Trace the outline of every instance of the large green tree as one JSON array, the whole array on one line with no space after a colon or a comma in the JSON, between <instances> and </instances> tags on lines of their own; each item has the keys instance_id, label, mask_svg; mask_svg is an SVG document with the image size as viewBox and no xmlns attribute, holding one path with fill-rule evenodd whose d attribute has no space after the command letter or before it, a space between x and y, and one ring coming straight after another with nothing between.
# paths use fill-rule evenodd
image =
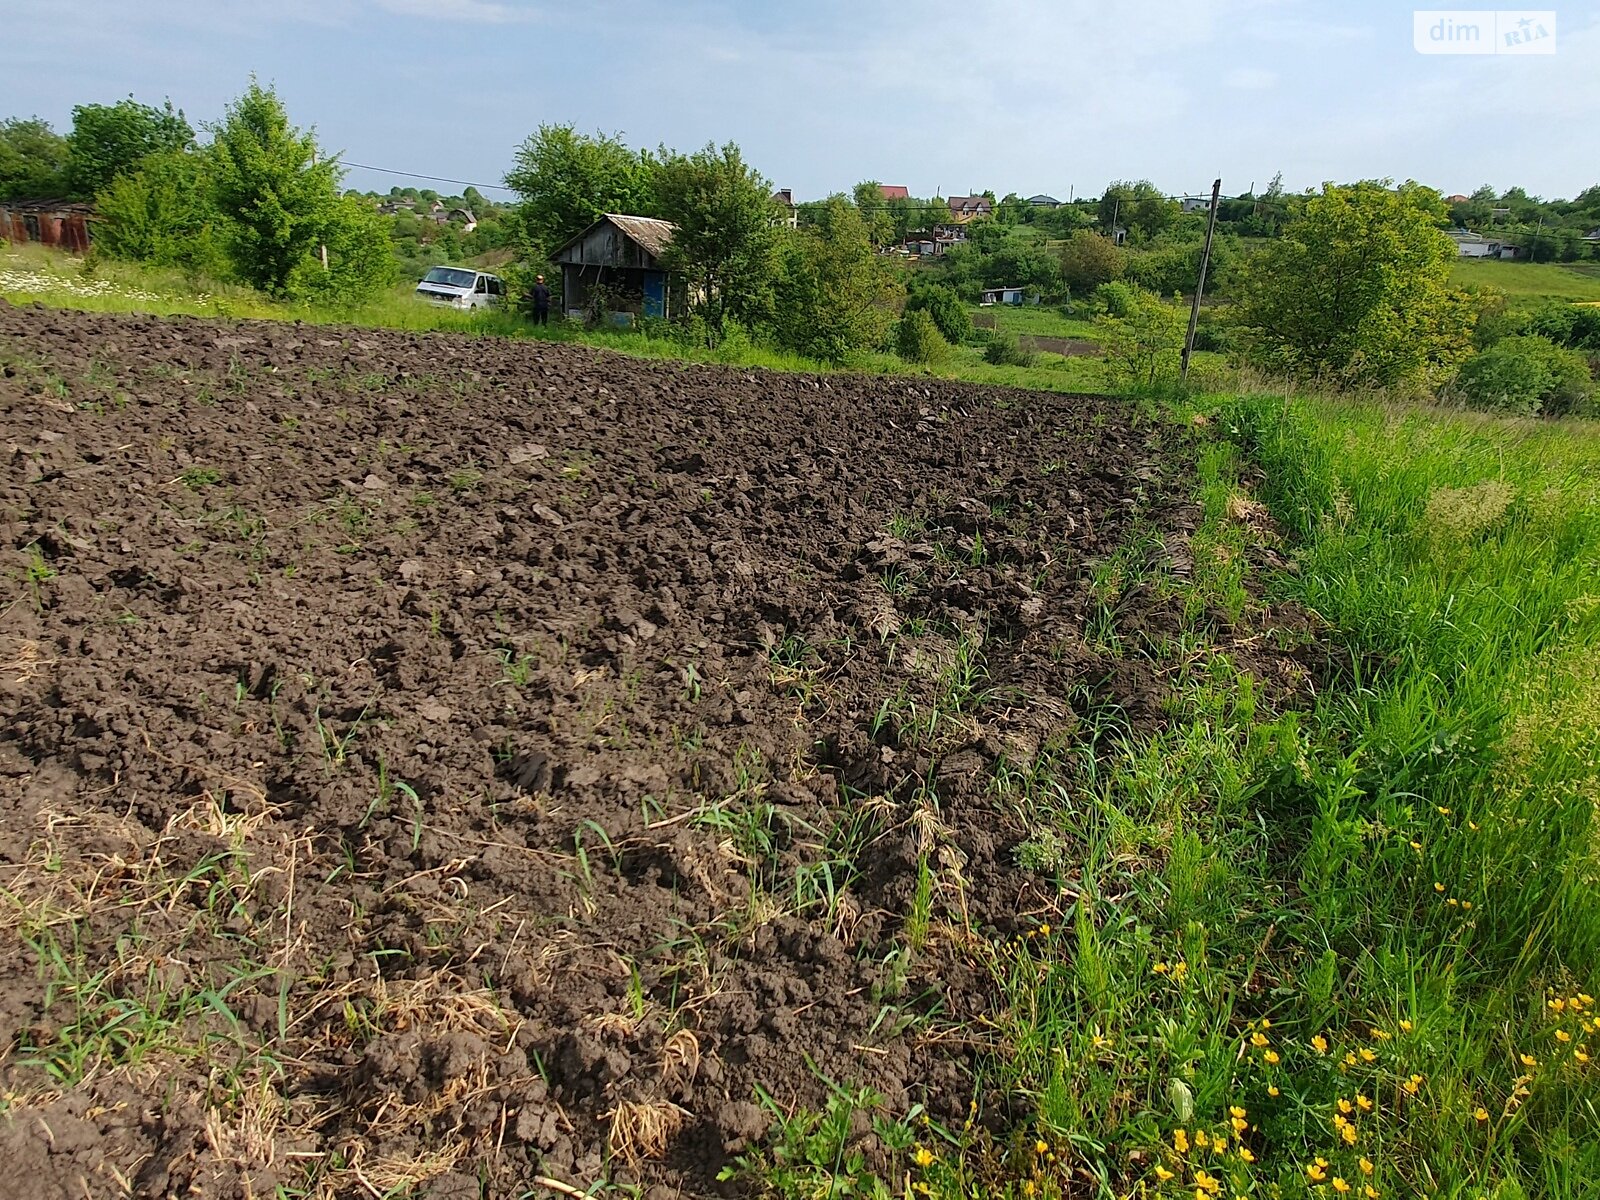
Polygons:
<instances>
[{"instance_id":1,"label":"large green tree","mask_svg":"<svg viewBox=\"0 0 1600 1200\"><path fill-rule=\"evenodd\" d=\"M1063 280L1074 295L1086 295L1102 284L1120 277L1125 269L1126 253L1108 237L1085 229L1079 229L1069 237L1060 250L1060 266Z\"/></svg>"},{"instance_id":2,"label":"large green tree","mask_svg":"<svg viewBox=\"0 0 1600 1200\"><path fill-rule=\"evenodd\" d=\"M878 246L887 244L896 237L897 223L894 214L884 197L880 182L876 180L866 180L856 184L851 195L859 212L865 229L873 245Z\"/></svg>"},{"instance_id":3,"label":"large green tree","mask_svg":"<svg viewBox=\"0 0 1600 1200\"><path fill-rule=\"evenodd\" d=\"M890 264L874 251L867 220L857 207L840 195L826 201L806 228L784 233L778 254L771 329L778 344L808 357L838 361L857 351L876 348L884 342L905 291Z\"/></svg>"},{"instance_id":4,"label":"large green tree","mask_svg":"<svg viewBox=\"0 0 1600 1200\"><path fill-rule=\"evenodd\" d=\"M180 111L174 109L169 99L162 109L143 104L129 97L112 105L94 104L76 106L73 110L73 129L67 140L67 177L71 193L85 199L93 198L120 176L133 172L151 155L180 151L193 145L194 132Z\"/></svg>"},{"instance_id":5,"label":"large green tree","mask_svg":"<svg viewBox=\"0 0 1600 1200\"><path fill-rule=\"evenodd\" d=\"M724 319L732 318L751 328L764 322L771 310L777 231L771 183L745 162L738 146L730 142L719 148L711 144L689 155L664 151L655 173L656 194L660 215L678 226L666 253L667 264L687 276L697 312L706 319L712 337L719 336Z\"/></svg>"},{"instance_id":6,"label":"large green tree","mask_svg":"<svg viewBox=\"0 0 1600 1200\"><path fill-rule=\"evenodd\" d=\"M1351 384L1423 388L1448 377L1469 353L1476 308L1468 296L1449 283L1456 247L1438 228L1447 214L1438 192L1420 185L1369 181L1347 186L1324 185L1321 193L1308 199L1302 215L1251 262L1243 281L1240 320L1249 333L1253 357L1265 367Z\"/></svg>"},{"instance_id":7,"label":"large green tree","mask_svg":"<svg viewBox=\"0 0 1600 1200\"><path fill-rule=\"evenodd\" d=\"M618 137L597 133L592 136L578 133L572 125L542 124L516 151L513 168L504 179L521 197L516 213L517 234L525 257L541 261L558 246L608 212L649 216L658 215L654 195L654 163L649 155L630 149Z\"/></svg>"},{"instance_id":8,"label":"large green tree","mask_svg":"<svg viewBox=\"0 0 1600 1200\"><path fill-rule=\"evenodd\" d=\"M253 81L245 93L228 106L223 120L212 128L211 183L216 207L229 222L229 254L238 275L270 294L284 294L296 269L316 252L333 218L339 173L336 162L320 153L312 133L294 128L276 92Z\"/></svg>"},{"instance_id":9,"label":"large green tree","mask_svg":"<svg viewBox=\"0 0 1600 1200\"><path fill-rule=\"evenodd\" d=\"M0 199L58 198L66 192L67 142L44 121L36 117L27 119L12 118L0 122Z\"/></svg>"}]
</instances>

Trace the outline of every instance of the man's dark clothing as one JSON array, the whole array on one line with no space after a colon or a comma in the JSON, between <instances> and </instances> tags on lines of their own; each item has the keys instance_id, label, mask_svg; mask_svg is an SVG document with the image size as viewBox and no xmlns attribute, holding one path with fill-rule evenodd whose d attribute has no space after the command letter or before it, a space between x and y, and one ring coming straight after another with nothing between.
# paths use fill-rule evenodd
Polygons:
<instances>
[{"instance_id":1,"label":"man's dark clothing","mask_svg":"<svg viewBox=\"0 0 1600 1200\"><path fill-rule=\"evenodd\" d=\"M548 321L551 295L549 287L543 283L536 283L532 293L535 324L548 325Z\"/></svg>"}]
</instances>

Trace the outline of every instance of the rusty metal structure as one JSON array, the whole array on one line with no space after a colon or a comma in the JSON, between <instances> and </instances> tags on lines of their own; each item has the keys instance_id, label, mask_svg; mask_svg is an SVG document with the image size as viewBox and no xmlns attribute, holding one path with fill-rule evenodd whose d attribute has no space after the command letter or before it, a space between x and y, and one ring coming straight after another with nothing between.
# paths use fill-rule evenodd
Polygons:
<instances>
[{"instance_id":1,"label":"rusty metal structure","mask_svg":"<svg viewBox=\"0 0 1600 1200\"><path fill-rule=\"evenodd\" d=\"M33 243L77 253L87 252L91 244L91 224L95 216L95 209L90 204L62 201L0 201L0 240L16 243Z\"/></svg>"}]
</instances>

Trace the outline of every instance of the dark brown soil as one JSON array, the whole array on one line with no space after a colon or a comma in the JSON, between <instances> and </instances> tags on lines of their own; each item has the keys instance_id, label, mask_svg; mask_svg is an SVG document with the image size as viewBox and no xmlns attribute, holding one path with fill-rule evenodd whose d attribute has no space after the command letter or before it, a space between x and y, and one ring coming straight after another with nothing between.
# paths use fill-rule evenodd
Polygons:
<instances>
[{"instance_id":1,"label":"dark brown soil","mask_svg":"<svg viewBox=\"0 0 1600 1200\"><path fill-rule=\"evenodd\" d=\"M1135 656L1113 657L1087 640L1091 572L1142 520L1182 537L1184 483L1165 432L1120 402L881 377L792 375L647 362L557 345L285 325L96 316L0 305L0 886L6 890L0 953L0 1165L10 1197L327 1195L518 1196L538 1174L577 1184L637 1178L652 1196L738 1194L717 1172L768 1129L757 1086L784 1110L823 1104L830 1082L873 1087L894 1114L916 1102L957 1123L967 1114L989 985L972 945L1051 919L1058 889L1015 864L1027 814L996 774L1064 765L1086 722L1153 728L1168 685ZM909 928L920 876L931 890L929 929Z\"/></svg>"}]
</instances>

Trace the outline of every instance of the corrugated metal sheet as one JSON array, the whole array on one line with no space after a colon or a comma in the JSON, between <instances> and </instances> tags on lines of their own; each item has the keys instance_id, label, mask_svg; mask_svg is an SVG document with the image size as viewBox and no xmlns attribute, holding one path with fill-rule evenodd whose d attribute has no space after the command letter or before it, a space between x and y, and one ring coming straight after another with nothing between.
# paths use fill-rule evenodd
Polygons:
<instances>
[{"instance_id":1,"label":"corrugated metal sheet","mask_svg":"<svg viewBox=\"0 0 1600 1200\"><path fill-rule=\"evenodd\" d=\"M90 221L94 214L93 206L72 202L30 201L21 202L0 202L0 238L14 243L35 243L79 253L87 252L90 245Z\"/></svg>"},{"instance_id":2,"label":"corrugated metal sheet","mask_svg":"<svg viewBox=\"0 0 1600 1200\"><path fill-rule=\"evenodd\" d=\"M620 214L606 214L606 219L610 221L651 254L659 258L671 240L677 228L672 223L658 219Z\"/></svg>"},{"instance_id":3,"label":"corrugated metal sheet","mask_svg":"<svg viewBox=\"0 0 1600 1200\"><path fill-rule=\"evenodd\" d=\"M552 261L566 264L627 269L660 269L659 257L670 242L676 227L669 222L624 214L606 214L587 229L556 250L551 256Z\"/></svg>"}]
</instances>

